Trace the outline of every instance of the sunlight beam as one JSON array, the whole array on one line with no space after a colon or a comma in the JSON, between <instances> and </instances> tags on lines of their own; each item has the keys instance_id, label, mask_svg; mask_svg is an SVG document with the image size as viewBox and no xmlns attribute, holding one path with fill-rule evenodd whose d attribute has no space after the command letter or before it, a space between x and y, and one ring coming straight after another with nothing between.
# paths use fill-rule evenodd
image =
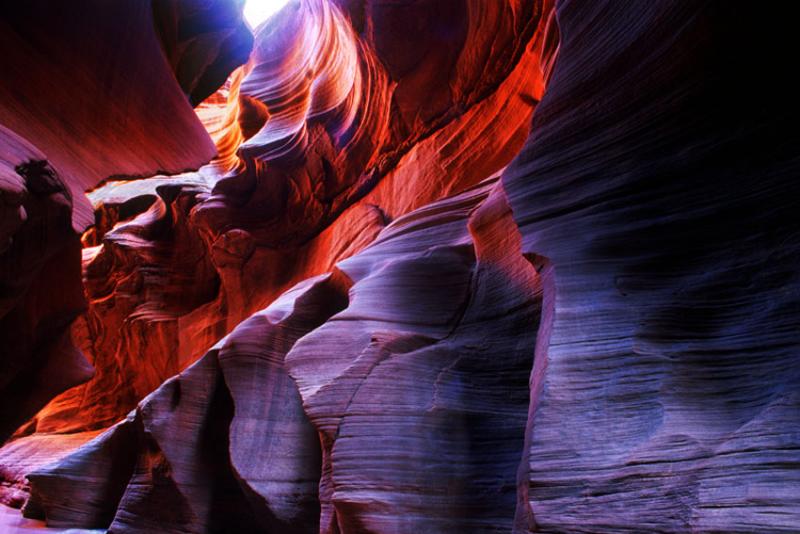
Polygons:
<instances>
[{"instance_id":1,"label":"sunlight beam","mask_svg":"<svg viewBox=\"0 0 800 534\"><path fill-rule=\"evenodd\" d=\"M243 13L245 19L250 26L254 29L286 5L291 0L246 0Z\"/></svg>"}]
</instances>

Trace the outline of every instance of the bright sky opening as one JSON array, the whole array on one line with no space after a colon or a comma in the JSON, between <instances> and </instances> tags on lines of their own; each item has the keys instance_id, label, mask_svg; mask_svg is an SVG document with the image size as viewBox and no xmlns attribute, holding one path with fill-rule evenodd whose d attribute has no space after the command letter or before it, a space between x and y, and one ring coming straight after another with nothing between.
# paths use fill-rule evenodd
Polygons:
<instances>
[{"instance_id":1,"label":"bright sky opening","mask_svg":"<svg viewBox=\"0 0 800 534\"><path fill-rule=\"evenodd\" d=\"M247 0L245 4L243 13L245 20L249 23L252 28L255 28L287 4L291 0Z\"/></svg>"}]
</instances>

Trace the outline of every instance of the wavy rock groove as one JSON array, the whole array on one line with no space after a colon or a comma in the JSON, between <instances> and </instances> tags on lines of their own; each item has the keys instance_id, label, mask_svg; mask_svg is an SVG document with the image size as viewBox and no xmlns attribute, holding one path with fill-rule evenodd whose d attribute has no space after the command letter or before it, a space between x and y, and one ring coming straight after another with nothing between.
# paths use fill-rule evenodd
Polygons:
<instances>
[{"instance_id":1,"label":"wavy rock groove","mask_svg":"<svg viewBox=\"0 0 800 534\"><path fill-rule=\"evenodd\" d=\"M536 348L543 370L531 408L528 435L526 510L516 529L522 532L792 532L800 526L800 496L793 489L800 479L800 412L796 409L800 383L796 329L800 315L797 271L800 249L796 215L800 206L797 145L783 136L799 117L794 95L797 86L779 65L789 48L780 13L756 14L739 4L676 2L624 5L613 2L561 2L556 12L562 40L548 90L534 116L531 138L502 178L526 254L548 257L553 272L552 311L546 316L549 340ZM744 90L741 65L752 62L764 70L764 80Z\"/></svg>"},{"instance_id":2,"label":"wavy rock groove","mask_svg":"<svg viewBox=\"0 0 800 534\"><path fill-rule=\"evenodd\" d=\"M800 532L800 149L795 18L787 6L712 0L593 1L557 0L289 0L260 24L244 23L245 0L33 0L6 7L0 17L0 496L0 531L95 529L118 533L413 534L489 533L638 534L764 534Z\"/></svg>"}]
</instances>

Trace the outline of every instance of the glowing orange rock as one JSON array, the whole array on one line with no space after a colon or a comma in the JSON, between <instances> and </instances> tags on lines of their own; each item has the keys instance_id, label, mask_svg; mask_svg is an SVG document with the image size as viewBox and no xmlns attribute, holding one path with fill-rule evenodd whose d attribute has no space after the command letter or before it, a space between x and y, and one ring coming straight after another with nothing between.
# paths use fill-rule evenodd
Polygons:
<instances>
[{"instance_id":1,"label":"glowing orange rock","mask_svg":"<svg viewBox=\"0 0 800 534\"><path fill-rule=\"evenodd\" d=\"M206 95L215 81L248 56L252 38L241 20L236 2L221 1L209 6L188 0L170 0L106 2L91 0L57 4L36 0L5 6L0 17L0 157L2 168L0 212L0 375L0 442L51 397L91 377L92 369L72 343L68 326L86 307L81 281L80 234L95 218L84 191L112 175L146 175L162 170L175 172L198 167L214 156L215 147L187 101L187 95ZM182 26L177 35L167 31L176 25ZM224 36L223 44L213 41Z\"/></svg>"}]
</instances>

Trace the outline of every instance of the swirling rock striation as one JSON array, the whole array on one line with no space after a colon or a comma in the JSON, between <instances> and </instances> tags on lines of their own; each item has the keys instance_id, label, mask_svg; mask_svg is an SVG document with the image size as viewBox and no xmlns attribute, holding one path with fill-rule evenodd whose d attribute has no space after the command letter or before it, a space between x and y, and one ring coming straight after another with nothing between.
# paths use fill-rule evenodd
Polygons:
<instances>
[{"instance_id":1,"label":"swirling rock striation","mask_svg":"<svg viewBox=\"0 0 800 534\"><path fill-rule=\"evenodd\" d=\"M257 31L254 54L198 111L218 147L219 157L197 172L108 184L92 193L98 222L84 237L84 272L90 307L75 332L98 366L96 379L59 397L29 424L26 435L0 451L9 480L31 479L26 514L61 526L108 527L113 531L416 532L794 532L800 524L800 442L798 350L798 154L792 128L798 117L795 85L787 72L791 16L725 2L660 1L640 4L547 2L297 0ZM13 211L0 228L13 233L23 226ZM744 85L756 64L761 84ZM69 443L58 443L59 432L76 432ZM24 452L42 451L26 465Z\"/></svg>"},{"instance_id":2,"label":"swirling rock striation","mask_svg":"<svg viewBox=\"0 0 800 534\"><path fill-rule=\"evenodd\" d=\"M342 8L332 1L300 0L289 3L279 14L258 29L254 51L238 90L243 122L252 122L259 113L264 125L237 147L238 160L214 186L210 196L197 207L195 217L207 232L230 226L246 229L260 245L272 248L306 242L328 227L345 209L365 196L391 171L402 166L401 159L431 135L450 125L466 122L467 116L486 99L498 93L494 109L482 111L503 124L502 143L495 143L495 167L485 174L458 177L470 186L502 167L513 155L526 132L532 105L542 96L544 74L539 62L544 50L549 4L545 2L424 2L412 9L369 2L349 2ZM459 151L486 142L474 134L471 139L463 139ZM507 79L525 77L525 86L500 87ZM418 26L412 34L389 29Z\"/></svg>"},{"instance_id":3,"label":"swirling rock striation","mask_svg":"<svg viewBox=\"0 0 800 534\"><path fill-rule=\"evenodd\" d=\"M517 532L793 532L800 526L800 432L798 347L800 234L796 223L800 202L797 143L785 136L799 119L795 82L782 66L791 51L787 12L756 12L739 3L674 1L633 4L561 2L556 10L562 42L546 95L535 112L530 140L502 177L526 254L543 257L552 267L552 282L545 284L545 302L531 402L523 507L518 517ZM758 83L743 82L744 65L758 65Z\"/></svg>"},{"instance_id":4,"label":"swirling rock striation","mask_svg":"<svg viewBox=\"0 0 800 534\"><path fill-rule=\"evenodd\" d=\"M75 345L82 345L80 332L74 344L69 325L88 308L81 281L81 233L93 221L92 208L83 192L113 175L146 175L162 170L175 172L202 165L214 156L215 146L188 103L186 93L209 90L208 81L227 75L235 62L246 59L253 39L240 19L240 5L224 1L201 5L189 0L171 3L177 9L170 20L185 30L177 42L155 32L152 3L139 1L54 3L34 0L5 6L0 17L0 72L0 229L0 413L0 441L5 441L17 428L57 394L92 377L92 368ZM180 48L180 72L192 81L182 88L164 55L171 45ZM223 45L215 41L222 34L228 35ZM223 10L229 15L223 21L216 16Z\"/></svg>"},{"instance_id":5,"label":"swirling rock striation","mask_svg":"<svg viewBox=\"0 0 800 534\"><path fill-rule=\"evenodd\" d=\"M239 528L286 532L424 531L509 531L517 500L516 475L523 447L541 287L535 268L518 252L520 242L502 188L492 179L461 194L420 209L391 223L368 249L339 264L333 273L305 281L247 320L196 363L155 391L124 421L58 463L29 474L33 494L26 508L28 515L43 514L50 525L109 526L115 533L149 527L172 532L202 532L239 519ZM134 448L133 456L110 445L115 441ZM125 486L116 476L131 473Z\"/></svg>"},{"instance_id":6,"label":"swirling rock striation","mask_svg":"<svg viewBox=\"0 0 800 534\"><path fill-rule=\"evenodd\" d=\"M218 158L194 173L109 183L89 194L96 208L96 224L84 237L84 275L90 310L75 327L76 337L98 370L94 380L63 395L41 412L27 430L41 432L71 432L107 427L129 412L144 396L187 365L237 325L303 279L329 271L335 263L367 246L391 219L437 199L472 186L506 165L524 140L533 106L542 93L547 59L554 53L548 3L470 2L458 37L439 31L450 22L443 18L417 35L435 42L436 49L449 48L447 69L442 68L438 54L397 72L385 66L388 53L399 62L403 48L385 50L377 35L355 16L356 7L315 0L293 2L256 32L256 44L249 62L231 76L225 86L196 110L218 146ZM448 83L460 89L413 122L398 109L397 91L440 91ZM397 11L370 7L370 20L399 20ZM474 39L494 42L494 51L474 48ZM497 65L489 75L478 75L492 57ZM456 7L432 13L444 18Z\"/></svg>"},{"instance_id":7,"label":"swirling rock striation","mask_svg":"<svg viewBox=\"0 0 800 534\"><path fill-rule=\"evenodd\" d=\"M516 474L522 452L529 399L528 378L531 372L541 301L541 283L534 267L519 252L519 238L501 187L491 180L481 186L400 217L383 231L372 246L337 265L352 281L349 307L297 343L286 357L286 365L297 384L308 416L320 432L324 459L320 491L322 509L321 532L507 532L511 529L517 497Z\"/></svg>"},{"instance_id":8,"label":"swirling rock striation","mask_svg":"<svg viewBox=\"0 0 800 534\"><path fill-rule=\"evenodd\" d=\"M314 532L320 519L317 492L320 470L319 439L303 411L297 388L282 365L285 355L299 337L318 326L347 303L346 281L326 274L299 284L264 310L250 317L194 364L151 394L126 419L60 462L28 474L34 494L25 507L28 515L44 513L49 525L109 528L115 532L154 530L161 532L250 531Z\"/></svg>"}]
</instances>

